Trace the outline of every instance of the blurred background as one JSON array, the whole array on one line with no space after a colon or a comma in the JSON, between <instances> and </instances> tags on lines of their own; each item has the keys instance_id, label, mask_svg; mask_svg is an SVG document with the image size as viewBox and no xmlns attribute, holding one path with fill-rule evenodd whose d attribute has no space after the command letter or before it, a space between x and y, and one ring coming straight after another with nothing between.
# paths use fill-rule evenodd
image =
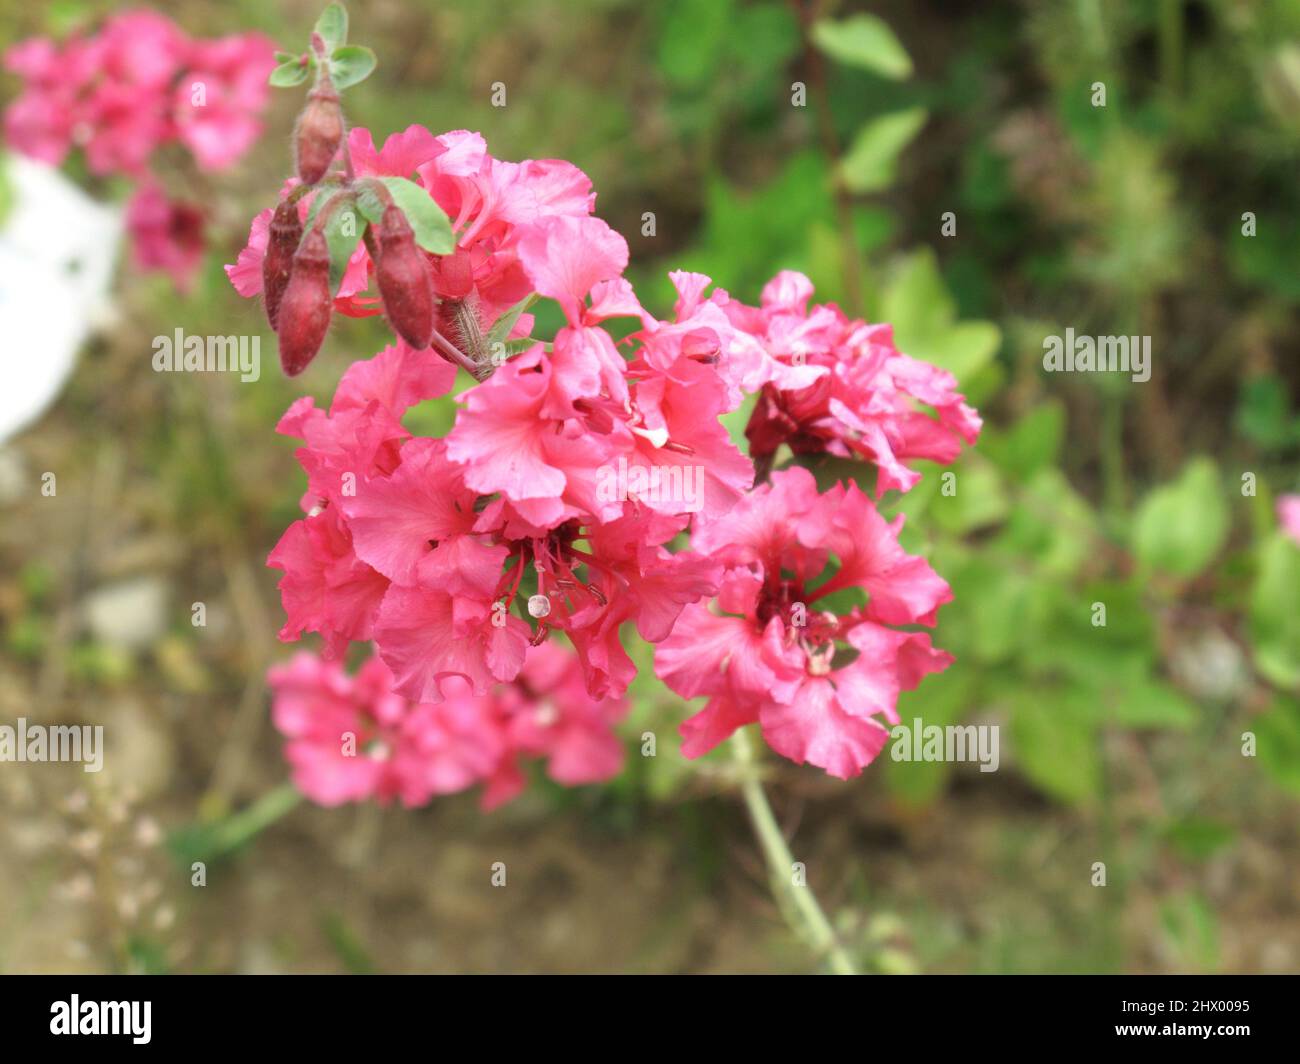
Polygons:
<instances>
[{"instance_id":1,"label":"blurred background","mask_svg":"<svg viewBox=\"0 0 1300 1064\"><path fill-rule=\"evenodd\" d=\"M951 369L987 420L984 437L958 463L959 495L941 497L934 468L905 500L907 548L925 553L956 590L935 635L958 663L899 702L902 719L1001 725L1001 769L880 760L849 784L772 758L765 763L771 801L826 909L865 969L889 972L1280 972L1300 970L1300 547L1277 530L1275 496L1300 490L1300 4L1292 0L1083 0L1054 4L938 0L802 5L766 0L371 0L351 4L352 39L379 52L380 69L345 98L349 119L383 137L410 124L481 130L498 158L569 158L594 179L598 213L627 237L642 302L666 315L669 268L697 269L746 302L782 267L809 273L820 299L894 326L901 350ZM235 295L223 273L289 170L288 136L302 90L274 94L266 133L237 168L194 185L178 170L163 181L203 201L210 245L190 293L122 264L62 394L0 451L0 721L104 724L109 754L98 776L71 765L0 765L0 971L349 972L811 971L818 966L781 918L725 760L683 761L675 728L689 710L642 666L627 723L627 771L611 784L565 791L540 779L515 803L485 815L469 793L418 810L294 805L268 707L265 667L288 656L268 552L297 511L305 480L274 423L300 393L326 401L345 366L386 342L377 322L341 320L302 379L283 379L260 307ZM196 37L257 30L296 54L319 11L317 0L178 0L162 9ZM1152 378L1042 372L1043 338L1069 328L1082 335L1151 335ZM261 333L263 378L152 372L153 336ZM0 46L96 23L127 4L4 0ZM0 384L46 357L0 320ZM898 40L815 29L858 12L877 15ZM62 171L105 204L125 198L113 180L90 179L75 154ZM451 424L450 399L415 411L410 427L436 434ZM17 206L12 156L0 156L0 230ZM488 885L494 860L511 869L506 890ZM637 756L645 730L659 735L658 757ZM206 886L191 885L193 860L207 862ZM492 83L506 83L507 106L491 106ZM21 88L4 74L0 105Z\"/></svg>"}]
</instances>

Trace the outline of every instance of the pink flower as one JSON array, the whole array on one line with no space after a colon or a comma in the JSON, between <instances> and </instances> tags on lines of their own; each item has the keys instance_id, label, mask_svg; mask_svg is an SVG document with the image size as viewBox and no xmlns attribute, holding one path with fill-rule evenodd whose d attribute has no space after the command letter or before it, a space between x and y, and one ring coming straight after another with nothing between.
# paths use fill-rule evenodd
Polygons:
<instances>
[{"instance_id":1,"label":"pink flower","mask_svg":"<svg viewBox=\"0 0 1300 1064\"><path fill-rule=\"evenodd\" d=\"M769 461L779 446L786 443L796 453L827 452L840 457L861 457L878 466L877 495L891 489L909 490L921 476L903 463L914 457L947 464L957 457L963 443L974 444L982 425L979 415L964 402L950 373L897 352L890 327L849 320L833 305L806 307L813 286L803 275L784 271L764 288L761 310L729 302L726 309L735 327L751 336L777 365L819 372L815 380L801 382L776 375L765 385L746 432L752 458ZM917 404L932 407L938 418L927 416Z\"/></svg>"},{"instance_id":2,"label":"pink flower","mask_svg":"<svg viewBox=\"0 0 1300 1064\"><path fill-rule=\"evenodd\" d=\"M843 779L858 773L884 748L899 692L915 687L926 673L946 668L952 657L931 647L929 635L890 629L883 624L933 624L938 606L952 598L948 587L923 560L904 553L896 541L901 518L889 525L855 485L837 485L821 496L807 470L795 468L776 473L722 518L697 520L692 546L725 567L714 611L701 604L687 605L669 637L656 648L656 674L683 697L709 696L706 706L682 725L684 755L702 755L742 725L757 722L771 747L794 762L810 762ZM865 591L867 600L844 616L816 611L816 602L835 591ZM857 655L847 664L834 667L841 652Z\"/></svg>"},{"instance_id":3,"label":"pink flower","mask_svg":"<svg viewBox=\"0 0 1300 1064\"><path fill-rule=\"evenodd\" d=\"M324 640L326 658L339 658L350 641L368 640L373 636L375 618L389 585L388 579L355 556L351 536L336 507L330 506L290 525L268 558L267 566L284 571L278 586L286 613L286 623L278 635L282 642L296 641L303 631L317 631Z\"/></svg>"},{"instance_id":4,"label":"pink flower","mask_svg":"<svg viewBox=\"0 0 1300 1064\"><path fill-rule=\"evenodd\" d=\"M178 291L190 291L204 252L204 214L194 205L168 199L157 183L150 181L139 186L128 204L126 218L127 229L131 238L134 263L142 270L156 270L168 273Z\"/></svg>"},{"instance_id":5,"label":"pink flower","mask_svg":"<svg viewBox=\"0 0 1300 1064\"><path fill-rule=\"evenodd\" d=\"M594 433L583 419L548 415L553 405L565 406L552 395L552 366L539 346L501 366L487 381L471 390L447 440L447 457L464 466L465 482L479 494L501 493L521 516L536 524L553 527L570 518L592 516L599 520L614 519L623 511L621 502L599 498L599 471L612 457L617 444L606 434Z\"/></svg>"},{"instance_id":6,"label":"pink flower","mask_svg":"<svg viewBox=\"0 0 1300 1064\"><path fill-rule=\"evenodd\" d=\"M366 482L358 494L341 500L359 556L390 579L403 584L414 584L421 561L435 562L439 552L455 551L456 542L471 535L477 516L474 509L477 494L464 485L462 469L446 460L446 445L442 440L420 439L410 441L401 449L399 466L387 477L376 477ZM490 566L484 594L491 595L499 574L502 557L496 557ZM467 586L483 586L483 581L465 580Z\"/></svg>"},{"instance_id":7,"label":"pink flower","mask_svg":"<svg viewBox=\"0 0 1300 1064\"><path fill-rule=\"evenodd\" d=\"M412 700L440 703L446 696L442 688L447 677L459 677L468 682L476 695L486 694L494 682L513 680L522 666L531 633L528 625L485 596L480 598L464 594L453 595L439 587L427 585L408 587L393 585L384 597L376 622L375 641L383 658L393 671L397 689ZM498 547L499 555L498 565L504 560L505 550Z\"/></svg>"},{"instance_id":8,"label":"pink flower","mask_svg":"<svg viewBox=\"0 0 1300 1064\"><path fill-rule=\"evenodd\" d=\"M235 263L223 267L237 293L247 299L260 295L263 289L263 263L269 240L269 225L274 212L270 207L255 216L251 224L248 242L240 252Z\"/></svg>"},{"instance_id":9,"label":"pink flower","mask_svg":"<svg viewBox=\"0 0 1300 1064\"><path fill-rule=\"evenodd\" d=\"M532 650L518 680L479 697L461 678L447 679L444 700L436 704L412 702L396 692L392 674L380 658L370 657L352 677L338 664L303 653L269 671L274 725L286 739L285 752L296 786L311 800L326 806L373 799L383 804L398 798L407 808L482 784L484 808L491 809L516 796L526 785L520 762L543 758L549 777L566 787L599 782L618 774L624 753L612 727L627 713L625 701L594 701L586 695L574 655L551 644Z\"/></svg>"},{"instance_id":10,"label":"pink flower","mask_svg":"<svg viewBox=\"0 0 1300 1064\"><path fill-rule=\"evenodd\" d=\"M189 149L199 170L224 169L243 156L261 132L260 116L268 99L267 75L275 62L269 40L252 34L207 41L189 39L172 21L154 11L126 11L108 19L96 37L73 36L61 44L40 37L19 43L4 54L5 67L23 80L23 90L4 112L4 139L16 150L57 166L73 146L84 148L87 168L95 175L128 177L135 185L126 216L138 267L167 271L182 292L190 287L204 247L202 214L197 207L167 201L150 172L158 152L178 140ZM238 275L237 287L249 289L252 266L246 260Z\"/></svg>"},{"instance_id":11,"label":"pink flower","mask_svg":"<svg viewBox=\"0 0 1300 1064\"><path fill-rule=\"evenodd\" d=\"M588 218L595 202L588 177L571 164L556 160L531 160L516 164L499 161L488 154L481 135L463 130L435 136L423 127L413 125L376 147L370 130L353 128L348 141L357 177L404 177L418 182L450 217L469 276L468 291L453 293L478 321L480 331L485 333L500 316L535 290L520 257L522 240L538 229L566 222L592 222L605 232L599 240L606 248L600 269L582 262L582 269L595 269L598 281L618 275L626 262L626 244L604 224ZM371 266L364 244L357 246L336 296L336 309L350 316L364 316L379 313L378 297L367 293ZM533 268L556 284L572 284L576 260L572 239L578 231L550 239L543 234L530 240ZM258 267L265 250L265 224L253 223L248 244L227 272L239 293L249 298L262 292ZM458 329L444 305L439 330L455 338ZM440 256L429 256L436 280L442 275ZM304 218L311 202L310 194L300 202ZM622 262L618 261L616 244L622 244Z\"/></svg>"},{"instance_id":12,"label":"pink flower","mask_svg":"<svg viewBox=\"0 0 1300 1064\"><path fill-rule=\"evenodd\" d=\"M546 758L548 776L562 785L573 786L604 781L617 775L622 766L624 750L611 728L627 714L628 704L624 699L592 699L588 694L573 654L550 642L531 649L516 682L503 690L499 700L510 745L521 755Z\"/></svg>"},{"instance_id":13,"label":"pink flower","mask_svg":"<svg viewBox=\"0 0 1300 1064\"><path fill-rule=\"evenodd\" d=\"M247 153L263 131L261 117L269 98L268 75L275 65L273 44L257 33L192 42L187 54L187 68L175 85L172 107L178 138L192 153L200 169L216 171L230 167Z\"/></svg>"},{"instance_id":14,"label":"pink flower","mask_svg":"<svg viewBox=\"0 0 1300 1064\"><path fill-rule=\"evenodd\" d=\"M1300 494L1292 494L1279 497L1276 505L1279 524L1283 532L1293 540L1296 544L1300 546Z\"/></svg>"},{"instance_id":15,"label":"pink flower","mask_svg":"<svg viewBox=\"0 0 1300 1064\"><path fill-rule=\"evenodd\" d=\"M354 678L347 675L341 665L300 653L285 665L273 667L267 677L273 693L273 722L286 739L285 755L292 767L294 783L310 800L328 806L374 798L383 804L397 797L407 808L423 805L435 795L462 791L494 771L507 752L505 732L477 700L463 692L442 706L413 705L392 691L392 675L379 658L368 658Z\"/></svg>"}]
</instances>

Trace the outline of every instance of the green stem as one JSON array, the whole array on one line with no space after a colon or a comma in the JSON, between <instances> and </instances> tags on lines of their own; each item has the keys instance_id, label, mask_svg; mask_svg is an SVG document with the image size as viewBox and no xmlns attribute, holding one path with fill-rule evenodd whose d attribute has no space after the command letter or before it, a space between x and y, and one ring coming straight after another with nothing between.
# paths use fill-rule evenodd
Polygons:
<instances>
[{"instance_id":1,"label":"green stem","mask_svg":"<svg viewBox=\"0 0 1300 1064\"><path fill-rule=\"evenodd\" d=\"M740 728L732 736L732 749L735 762L742 767L741 791L754 829L769 866L774 891L782 891L802 918L803 928L797 929L819 956L825 956L834 975L857 975L853 962L840 942L810 886L795 886L790 876L795 862L769 804L757 771L757 761L746 729Z\"/></svg>"},{"instance_id":2,"label":"green stem","mask_svg":"<svg viewBox=\"0 0 1300 1064\"><path fill-rule=\"evenodd\" d=\"M215 831L211 856L220 856L235 850L295 808L302 800L301 793L290 783L285 783L264 794L248 807L224 819Z\"/></svg>"}]
</instances>

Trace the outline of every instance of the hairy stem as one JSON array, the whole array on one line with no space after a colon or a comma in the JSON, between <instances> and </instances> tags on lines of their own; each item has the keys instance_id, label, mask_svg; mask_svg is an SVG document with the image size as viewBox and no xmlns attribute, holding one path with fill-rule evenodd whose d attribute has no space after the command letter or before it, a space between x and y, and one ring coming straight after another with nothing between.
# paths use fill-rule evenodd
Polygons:
<instances>
[{"instance_id":1,"label":"hairy stem","mask_svg":"<svg viewBox=\"0 0 1300 1064\"><path fill-rule=\"evenodd\" d=\"M854 964L838 938L810 887L795 885L791 877L794 860L768 801L757 771L757 761L746 728L736 730L731 741L734 760L742 769L741 792L756 835L768 864L774 893L786 898L800 918L801 926L794 928L819 957L825 957L832 972L839 975L857 974Z\"/></svg>"}]
</instances>

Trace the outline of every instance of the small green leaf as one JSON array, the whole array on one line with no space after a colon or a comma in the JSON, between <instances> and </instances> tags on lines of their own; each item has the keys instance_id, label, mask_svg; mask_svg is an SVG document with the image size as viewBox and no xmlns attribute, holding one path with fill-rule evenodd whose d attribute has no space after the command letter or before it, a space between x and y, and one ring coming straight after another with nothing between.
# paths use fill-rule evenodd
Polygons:
<instances>
[{"instance_id":1,"label":"small green leaf","mask_svg":"<svg viewBox=\"0 0 1300 1064\"><path fill-rule=\"evenodd\" d=\"M304 223L304 237L315 221L321 210L340 187L337 182L329 181L316 186L315 190L310 194L311 200Z\"/></svg>"},{"instance_id":2,"label":"small green leaf","mask_svg":"<svg viewBox=\"0 0 1300 1064\"><path fill-rule=\"evenodd\" d=\"M1133 548L1139 560L1145 567L1185 578L1195 576L1211 562L1223 546L1228 532L1229 516L1216 464L1207 457L1191 460L1176 480L1151 492L1138 508L1133 529Z\"/></svg>"},{"instance_id":3,"label":"small green leaf","mask_svg":"<svg viewBox=\"0 0 1300 1064\"><path fill-rule=\"evenodd\" d=\"M955 470L955 495L942 495L931 503L931 514L938 525L955 535L963 535L980 528L998 524L1008 515L1010 504L1003 477L995 466L973 453L964 455Z\"/></svg>"},{"instance_id":4,"label":"small green leaf","mask_svg":"<svg viewBox=\"0 0 1300 1064\"><path fill-rule=\"evenodd\" d=\"M1300 704L1288 698L1277 698L1268 712L1254 719L1251 727L1257 738L1257 755L1260 765L1278 784L1295 793L1300 795Z\"/></svg>"},{"instance_id":5,"label":"small green leaf","mask_svg":"<svg viewBox=\"0 0 1300 1064\"><path fill-rule=\"evenodd\" d=\"M1011 722L1012 751L1017 764L1029 779L1045 792L1067 802L1088 801L1099 793L1101 785L1101 766L1098 738L1085 693L1051 688L1025 688L1016 699Z\"/></svg>"},{"instance_id":6,"label":"small green leaf","mask_svg":"<svg viewBox=\"0 0 1300 1064\"><path fill-rule=\"evenodd\" d=\"M367 218L355 201L338 205L333 209L323 229L330 255L330 292L337 293L350 259L367 226ZM319 192L314 199L309 212L305 230L311 227L319 213L333 196L333 190Z\"/></svg>"},{"instance_id":7,"label":"small green leaf","mask_svg":"<svg viewBox=\"0 0 1300 1064\"><path fill-rule=\"evenodd\" d=\"M531 293L518 302L503 314L492 326L485 339L490 348L493 343L504 342L522 314L528 310L538 298L537 293Z\"/></svg>"},{"instance_id":8,"label":"small green leaf","mask_svg":"<svg viewBox=\"0 0 1300 1064\"><path fill-rule=\"evenodd\" d=\"M330 58L330 72L334 87L340 92L355 85L366 79L377 67L377 56L368 46L346 45L335 50Z\"/></svg>"},{"instance_id":9,"label":"small green leaf","mask_svg":"<svg viewBox=\"0 0 1300 1064\"><path fill-rule=\"evenodd\" d=\"M1183 695L1166 684L1150 680L1120 684L1110 696L1112 719L1118 724L1136 728L1150 727L1176 729L1190 728L1197 719L1197 708Z\"/></svg>"},{"instance_id":10,"label":"small green leaf","mask_svg":"<svg viewBox=\"0 0 1300 1064\"><path fill-rule=\"evenodd\" d=\"M860 128L839 164L839 174L846 188L855 193L877 192L887 187L894 181L897 159L901 153L920 131L927 119L928 113L924 108L914 107L875 118Z\"/></svg>"},{"instance_id":11,"label":"small green leaf","mask_svg":"<svg viewBox=\"0 0 1300 1064\"><path fill-rule=\"evenodd\" d=\"M1235 833L1232 827L1219 821L1192 817L1170 823L1164 830L1165 839L1185 856L1194 860L1204 860L1234 841Z\"/></svg>"},{"instance_id":12,"label":"small green leaf","mask_svg":"<svg viewBox=\"0 0 1300 1064\"><path fill-rule=\"evenodd\" d=\"M310 60L304 64L298 57L293 57L274 68L269 76L269 84L274 87L283 88L294 87L306 81L310 75L314 64Z\"/></svg>"},{"instance_id":13,"label":"small green leaf","mask_svg":"<svg viewBox=\"0 0 1300 1064\"><path fill-rule=\"evenodd\" d=\"M428 192L420 186L409 180L398 177L381 177L394 202L404 213L415 234L416 243L427 251L436 254L449 254L455 250L455 239L449 218Z\"/></svg>"},{"instance_id":14,"label":"small green leaf","mask_svg":"<svg viewBox=\"0 0 1300 1064\"><path fill-rule=\"evenodd\" d=\"M821 51L836 61L867 70L893 80L903 80L911 75L913 67L910 57L888 25L878 17L868 14L857 14L840 21L822 19L813 24L811 35L812 41Z\"/></svg>"},{"instance_id":15,"label":"small green leaf","mask_svg":"<svg viewBox=\"0 0 1300 1064\"><path fill-rule=\"evenodd\" d=\"M1258 571L1251 594L1249 609L1249 637L1256 666L1267 679L1281 687L1300 687L1300 605L1300 549L1280 530L1264 541L1259 551Z\"/></svg>"},{"instance_id":16,"label":"small green leaf","mask_svg":"<svg viewBox=\"0 0 1300 1064\"><path fill-rule=\"evenodd\" d=\"M313 30L324 40L326 53L331 53L346 43L348 31L348 17L345 7L335 0L324 9Z\"/></svg>"}]
</instances>

